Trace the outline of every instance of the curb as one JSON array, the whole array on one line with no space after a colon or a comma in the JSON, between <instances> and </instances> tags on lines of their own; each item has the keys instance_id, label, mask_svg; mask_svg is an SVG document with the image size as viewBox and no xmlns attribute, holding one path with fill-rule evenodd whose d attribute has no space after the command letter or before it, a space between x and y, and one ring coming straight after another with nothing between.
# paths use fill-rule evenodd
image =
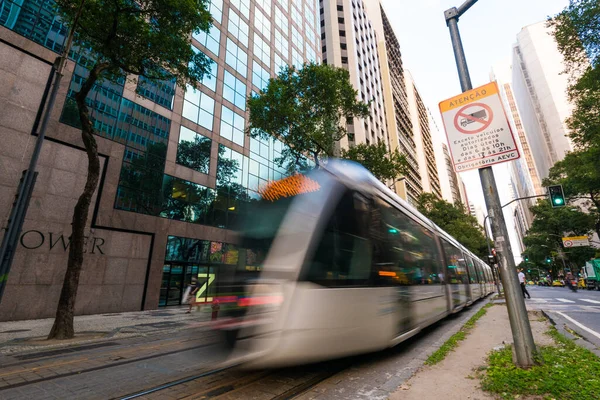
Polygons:
<instances>
[{"instance_id":1,"label":"curb","mask_svg":"<svg viewBox=\"0 0 600 400\"><path fill-rule=\"evenodd\" d=\"M568 321L563 320L562 318L550 315L552 312L547 312L543 310L540 310L541 312L559 332L561 334L570 340L578 346L589 350L595 354L600 357L600 350L594 343L590 341L589 337L576 328L568 324ZM569 326L569 330L570 329L576 332L579 337L575 336L565 329L565 325ZM582 340L577 340L581 338Z\"/></svg>"}]
</instances>

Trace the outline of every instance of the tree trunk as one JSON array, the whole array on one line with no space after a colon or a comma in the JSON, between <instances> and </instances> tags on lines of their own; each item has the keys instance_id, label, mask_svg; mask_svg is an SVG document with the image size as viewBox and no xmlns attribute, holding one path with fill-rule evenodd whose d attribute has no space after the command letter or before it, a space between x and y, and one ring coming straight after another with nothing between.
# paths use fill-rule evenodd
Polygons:
<instances>
[{"instance_id":1,"label":"tree trunk","mask_svg":"<svg viewBox=\"0 0 600 400\"><path fill-rule=\"evenodd\" d=\"M590 193L590 194L592 202L593 202L596 208L596 211L598 218L595 224L595 230L599 238L600 238L600 200L598 200L595 196L593 192Z\"/></svg>"},{"instance_id":2,"label":"tree trunk","mask_svg":"<svg viewBox=\"0 0 600 400\"><path fill-rule=\"evenodd\" d=\"M105 63L96 63L92 69L88 78L83 84L81 89L75 96L82 128L82 138L88 158L88 169L85 187L75 206L72 219L72 229L67 268L53 326L47 339L69 339L74 337L74 308L83 260L85 231L91 200L98 184L100 172L100 165L93 126L85 100L101 73L110 66Z\"/></svg>"}]
</instances>

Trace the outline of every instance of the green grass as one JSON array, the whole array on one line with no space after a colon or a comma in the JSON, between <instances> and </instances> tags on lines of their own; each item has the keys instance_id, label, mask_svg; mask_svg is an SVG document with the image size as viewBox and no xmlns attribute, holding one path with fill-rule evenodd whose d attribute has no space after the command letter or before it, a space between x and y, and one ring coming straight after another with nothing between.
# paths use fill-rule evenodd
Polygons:
<instances>
[{"instance_id":1,"label":"green grass","mask_svg":"<svg viewBox=\"0 0 600 400\"><path fill-rule=\"evenodd\" d=\"M433 365L440 362L452 351L458 346L459 342L465 339L470 330L472 330L475 325L476 321L486 314L488 308L492 306L492 304L488 303L469 319L459 331L453 335L437 350L429 356L425 363L427 365Z\"/></svg>"},{"instance_id":2,"label":"green grass","mask_svg":"<svg viewBox=\"0 0 600 400\"><path fill-rule=\"evenodd\" d=\"M499 351L492 352L489 358L489 366L481 377L482 389L491 392L498 394L504 399L514 399L526 395L534 395L541 396L545 399L576 400L590 400L600 398L600 358L591 352L576 345L562 335L552 326L547 333L554 339L557 345L539 347L538 365L526 370L515 367L512 361L512 348L509 346Z\"/></svg>"}]
</instances>

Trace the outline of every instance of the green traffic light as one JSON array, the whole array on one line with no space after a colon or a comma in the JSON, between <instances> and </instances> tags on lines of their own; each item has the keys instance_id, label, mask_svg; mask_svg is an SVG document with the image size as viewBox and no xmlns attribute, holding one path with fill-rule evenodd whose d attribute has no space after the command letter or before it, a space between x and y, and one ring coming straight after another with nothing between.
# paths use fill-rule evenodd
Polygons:
<instances>
[{"instance_id":1,"label":"green traffic light","mask_svg":"<svg viewBox=\"0 0 600 400\"><path fill-rule=\"evenodd\" d=\"M388 231L393 234L399 233L398 232L398 230L394 228L390 228Z\"/></svg>"},{"instance_id":2,"label":"green traffic light","mask_svg":"<svg viewBox=\"0 0 600 400\"><path fill-rule=\"evenodd\" d=\"M563 202L562 198L555 198L554 201L555 204L558 205L563 204Z\"/></svg>"}]
</instances>

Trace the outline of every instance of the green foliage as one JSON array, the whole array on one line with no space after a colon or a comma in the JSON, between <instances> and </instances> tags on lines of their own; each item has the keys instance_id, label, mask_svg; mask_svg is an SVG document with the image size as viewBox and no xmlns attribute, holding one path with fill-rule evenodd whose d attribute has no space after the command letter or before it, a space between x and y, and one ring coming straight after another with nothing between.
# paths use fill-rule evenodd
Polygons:
<instances>
[{"instance_id":1,"label":"green foliage","mask_svg":"<svg viewBox=\"0 0 600 400\"><path fill-rule=\"evenodd\" d=\"M361 144L356 145L347 150L343 148L341 156L342 158L355 161L361 164L371 172L379 181L384 181L400 177L408 173L408 163L405 156L397 150L389 153L383 141L373 145Z\"/></svg>"},{"instance_id":2,"label":"green foliage","mask_svg":"<svg viewBox=\"0 0 600 400\"><path fill-rule=\"evenodd\" d=\"M488 391L499 394L503 399L515 399L524 396L543 396L548 399L575 400L588 400L597 399L600 392L600 359L590 351L579 347L570 340L559 334L555 328L551 327L548 333L556 342L556 346L545 346L539 348L539 357L540 363L528 369L522 369L515 366L512 361L512 348L508 346L502 350L491 353L489 360L489 366L482 378L482 389Z\"/></svg>"},{"instance_id":3,"label":"green foliage","mask_svg":"<svg viewBox=\"0 0 600 400\"><path fill-rule=\"evenodd\" d=\"M487 258L488 251L483 229L478 223L476 218L468 214L465 208L462 204L455 205L437 197L431 193L422 193L417 200L417 206L418 210L480 258Z\"/></svg>"},{"instance_id":4,"label":"green foliage","mask_svg":"<svg viewBox=\"0 0 600 400\"><path fill-rule=\"evenodd\" d=\"M581 211L578 207L571 205L561 208L552 208L547 199L537 201L535 206L530 208L535 218L531 226L523 240L526 247L523 255L528 257L531 264L543 268L551 268L553 278L557 276L559 271L563 268L562 262L554 262L549 265L546 261L546 257L556 257L562 249L562 237L566 235L580 236L590 234L594 226L595 216ZM594 250L588 247L576 247L564 251L566 265L572 268L579 268L594 255Z\"/></svg>"},{"instance_id":5,"label":"green foliage","mask_svg":"<svg viewBox=\"0 0 600 400\"><path fill-rule=\"evenodd\" d=\"M369 106L357 100L357 92L350 83L348 70L327 65L309 63L298 69L289 66L281 71L277 78L269 80L268 86L258 94L251 97L247 103L250 114L247 130L251 136L266 139L273 137L281 141L285 146L282 156L275 160L280 166L285 167L290 171L307 167L305 156L310 155L318 165L321 158L334 156L336 142L346 136L347 132L341 119L366 118L369 114Z\"/></svg>"},{"instance_id":6,"label":"green foliage","mask_svg":"<svg viewBox=\"0 0 600 400\"><path fill-rule=\"evenodd\" d=\"M82 48L90 51L97 64L105 64L105 76L114 76L126 73L145 77L151 80L167 80L174 79L182 88L187 84L196 85L208 71L211 60L203 54L192 49L190 33L209 30L212 18L207 9L207 0L138 0L134 2L129 0L86 0L76 28L76 43ZM57 0L57 4L65 22L69 24L73 21L82 0Z\"/></svg>"},{"instance_id":7,"label":"green foliage","mask_svg":"<svg viewBox=\"0 0 600 400\"><path fill-rule=\"evenodd\" d=\"M455 350L459 343L466 338L468 333L474 328L477 321L487 313L487 309L493 305L489 303L475 313L460 330L449 338L441 347L429 356L425 362L426 365L433 365L442 361L450 352Z\"/></svg>"}]
</instances>

